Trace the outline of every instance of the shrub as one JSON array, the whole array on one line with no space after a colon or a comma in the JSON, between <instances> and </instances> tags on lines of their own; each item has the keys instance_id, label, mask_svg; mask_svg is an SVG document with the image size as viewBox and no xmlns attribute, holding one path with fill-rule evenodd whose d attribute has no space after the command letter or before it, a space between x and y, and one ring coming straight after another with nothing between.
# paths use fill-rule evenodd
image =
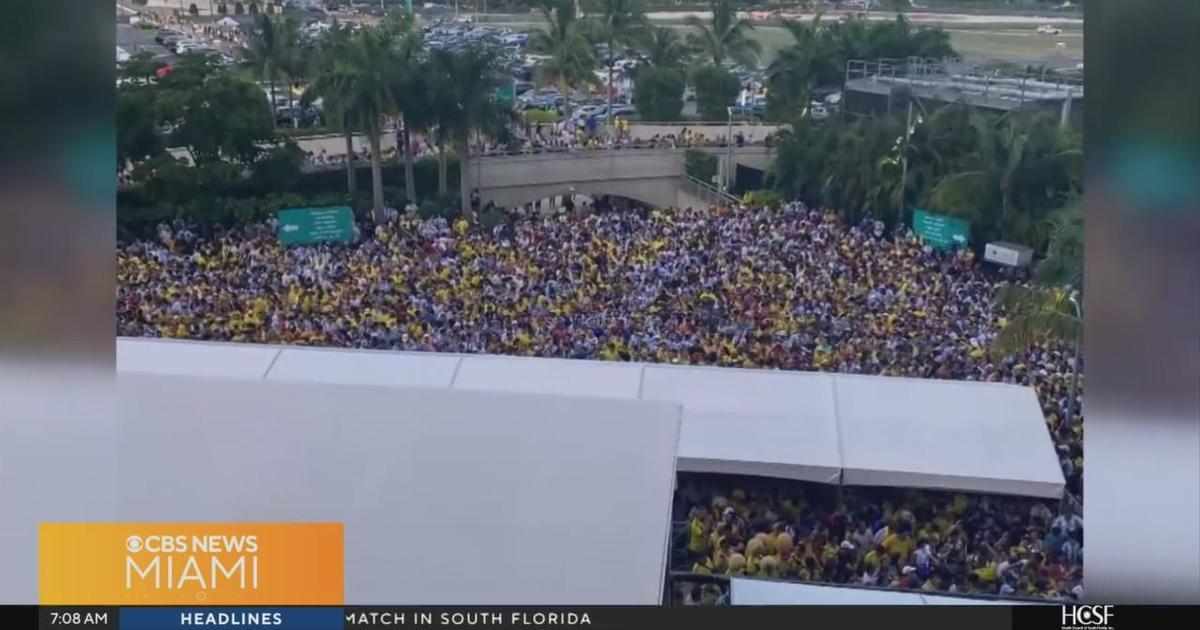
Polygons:
<instances>
[{"instance_id":1,"label":"shrub","mask_svg":"<svg viewBox=\"0 0 1200 630\"><path fill-rule=\"evenodd\" d=\"M747 192L743 198L745 203L750 206L760 207L773 210L779 208L782 203L782 199L777 191L766 189Z\"/></svg>"},{"instance_id":2,"label":"shrub","mask_svg":"<svg viewBox=\"0 0 1200 630\"><path fill-rule=\"evenodd\" d=\"M675 69L647 67L639 70L635 79L634 100L637 111L644 121L675 121L680 119L683 103L683 95L685 83L683 74Z\"/></svg>"},{"instance_id":3,"label":"shrub","mask_svg":"<svg viewBox=\"0 0 1200 630\"><path fill-rule=\"evenodd\" d=\"M693 79L695 86L698 112L704 120L725 120L728 116L727 108L733 105L741 89L741 85L737 77L720 66L707 65L701 67L694 72Z\"/></svg>"},{"instance_id":4,"label":"shrub","mask_svg":"<svg viewBox=\"0 0 1200 630\"><path fill-rule=\"evenodd\" d=\"M690 148L685 151L685 170L686 174L699 180L707 184L712 184L713 177L717 174L718 166L718 161L716 157L702 150L694 148Z\"/></svg>"}]
</instances>

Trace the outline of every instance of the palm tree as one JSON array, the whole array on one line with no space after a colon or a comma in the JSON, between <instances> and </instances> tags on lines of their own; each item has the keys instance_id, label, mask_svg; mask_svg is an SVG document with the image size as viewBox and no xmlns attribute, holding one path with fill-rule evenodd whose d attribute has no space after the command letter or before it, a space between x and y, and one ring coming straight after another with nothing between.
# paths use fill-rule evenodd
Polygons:
<instances>
[{"instance_id":1,"label":"palm tree","mask_svg":"<svg viewBox=\"0 0 1200 630\"><path fill-rule=\"evenodd\" d=\"M1067 286L1078 291L1083 290L1083 255L1084 241L1082 204L1076 198L1064 208L1054 213L1047 221L1049 239L1046 258L1039 263L1035 271L1034 279L1041 284L1055 286Z\"/></svg>"},{"instance_id":2,"label":"palm tree","mask_svg":"<svg viewBox=\"0 0 1200 630\"><path fill-rule=\"evenodd\" d=\"M1050 235L1045 258L1034 267L1033 281L1029 286L1008 285L999 290L997 304L1011 316L995 341L994 348L1002 354L1009 355L1023 351L1036 342L1049 339L1064 342L1076 342L1082 334L1079 300L1083 287L1083 219L1082 206L1078 199L1055 212L1045 223Z\"/></svg>"},{"instance_id":3,"label":"palm tree","mask_svg":"<svg viewBox=\"0 0 1200 630\"><path fill-rule=\"evenodd\" d=\"M366 133L370 145L373 201L372 211L375 221L383 221L383 199L381 161L381 137L385 117L395 111L395 100L393 92L395 41L393 31L381 28L363 28L353 35L345 55L343 87L344 106L353 125Z\"/></svg>"},{"instance_id":4,"label":"palm tree","mask_svg":"<svg viewBox=\"0 0 1200 630\"><path fill-rule=\"evenodd\" d=\"M889 182L879 168L880 156L885 155L903 132L903 123L893 118L866 118L848 124L837 138L834 151L827 159L828 164L823 172L825 180L822 184L821 195L827 204L843 209L849 223L857 222L865 213L881 219L888 204Z\"/></svg>"},{"instance_id":5,"label":"palm tree","mask_svg":"<svg viewBox=\"0 0 1200 630\"><path fill-rule=\"evenodd\" d=\"M1040 343L1073 345L1072 378L1068 398L1066 417L1069 421L1075 414L1083 331L1082 295L1083 281L1083 220L1082 207L1077 199L1065 207L1055 212L1048 221L1050 235L1047 256L1035 267L1034 282L1028 286L1006 285L997 294L997 306L1009 317L993 342L992 352L1005 356L1012 356Z\"/></svg>"},{"instance_id":6,"label":"palm tree","mask_svg":"<svg viewBox=\"0 0 1200 630\"><path fill-rule=\"evenodd\" d=\"M674 69L682 69L686 64L689 52L676 29L663 26L655 26L655 27L643 29L640 35L639 46L644 54L649 65L655 67Z\"/></svg>"},{"instance_id":7,"label":"palm tree","mask_svg":"<svg viewBox=\"0 0 1200 630\"><path fill-rule=\"evenodd\" d=\"M905 213L911 204L919 200L950 167L950 158L970 150L963 139L970 136L970 108L962 103L952 103L936 109L926 117L924 107L918 103L911 125L907 142L903 136L897 139L891 151L880 159L879 164L884 192L894 211L894 220L900 222L904 220Z\"/></svg>"},{"instance_id":8,"label":"palm tree","mask_svg":"<svg viewBox=\"0 0 1200 630\"><path fill-rule=\"evenodd\" d=\"M975 146L958 169L942 178L930 192L931 203L947 212L965 214L974 221L982 220L985 227L993 232L988 238L996 236L1026 240L1035 238L1041 213L1064 202L1065 197L1078 189L1082 152L1073 139L1044 117L1032 121L1007 115L996 121L978 113L972 120ZM1014 214L1014 207L1024 212Z\"/></svg>"},{"instance_id":9,"label":"palm tree","mask_svg":"<svg viewBox=\"0 0 1200 630\"><path fill-rule=\"evenodd\" d=\"M788 21L784 25L794 39L792 45L780 51L777 57L768 67L767 74L771 103L775 109L797 110L807 106L815 87L840 79L842 64L835 50L821 29L821 14L817 13L810 24Z\"/></svg>"},{"instance_id":10,"label":"palm tree","mask_svg":"<svg viewBox=\"0 0 1200 630\"><path fill-rule=\"evenodd\" d=\"M343 132L345 143L344 165L346 169L348 193L352 199L356 193L356 177L354 165L353 129L347 96L349 92L349 78L353 71L349 68L348 51L352 35L350 29L336 24L324 35L316 50L317 64L322 69L302 96L302 105L308 106L321 98L323 111L327 119L336 122Z\"/></svg>"},{"instance_id":11,"label":"palm tree","mask_svg":"<svg viewBox=\"0 0 1200 630\"><path fill-rule=\"evenodd\" d=\"M754 27L749 20L738 18L734 4L729 0L712 0L711 5L712 18L708 24L697 17L689 15L684 23L693 28L693 32L688 34L688 40L692 47L702 55L712 60L714 64L719 66L728 59L746 65L754 65L761 53L761 46L758 41L750 37L749 33Z\"/></svg>"},{"instance_id":12,"label":"palm tree","mask_svg":"<svg viewBox=\"0 0 1200 630\"><path fill-rule=\"evenodd\" d=\"M595 66L594 53L575 11L573 0L541 0L538 10L547 24L547 29L532 32L529 47L551 57L538 65L535 76L540 84L556 86L564 99L564 114L570 115L570 90L582 84L596 82L592 70Z\"/></svg>"},{"instance_id":13,"label":"palm tree","mask_svg":"<svg viewBox=\"0 0 1200 630\"><path fill-rule=\"evenodd\" d=\"M265 78L269 83L272 116L275 116L276 101L275 82L281 73L280 62L285 44L284 36L280 32L283 28L279 21L259 12L255 19L253 28L247 42L244 63L256 73L260 79ZM257 6L251 3L251 7Z\"/></svg>"},{"instance_id":14,"label":"palm tree","mask_svg":"<svg viewBox=\"0 0 1200 630\"><path fill-rule=\"evenodd\" d=\"M500 73L495 65L495 56L484 48L468 47L460 51L436 50L432 52L431 65L434 69L435 81L434 89L438 92L437 111L439 132L452 141L459 161L461 206L464 213L469 209L470 189L470 140L472 132L497 133L512 119L512 111L495 100L495 93L501 82Z\"/></svg>"},{"instance_id":15,"label":"palm tree","mask_svg":"<svg viewBox=\"0 0 1200 630\"><path fill-rule=\"evenodd\" d=\"M1011 356L1028 351L1031 345L1052 342L1075 344L1082 339L1083 321L1078 307L1079 301L1078 292L1071 288L1062 286L1052 287L1037 284L1027 285L1010 284L1003 287L997 294L997 306L1007 315L1006 322L993 341L992 351L1002 356Z\"/></svg>"},{"instance_id":16,"label":"palm tree","mask_svg":"<svg viewBox=\"0 0 1200 630\"><path fill-rule=\"evenodd\" d=\"M616 57L614 47L618 44L629 45L634 43L640 34L649 24L639 0L599 0L599 13L589 19L592 37L597 41L605 41L607 52L605 62L607 73L606 95L607 99L607 122L611 125L613 90L613 74Z\"/></svg>"},{"instance_id":17,"label":"palm tree","mask_svg":"<svg viewBox=\"0 0 1200 630\"><path fill-rule=\"evenodd\" d=\"M447 50L439 48L430 51L428 62L424 66L421 80L425 88L426 99L427 125L433 128L434 141L437 149L438 169L437 196L444 199L448 193L447 168L447 158L448 144L452 142L452 131L457 123L453 119L457 111L454 105L456 94L454 84L454 54Z\"/></svg>"},{"instance_id":18,"label":"palm tree","mask_svg":"<svg viewBox=\"0 0 1200 630\"><path fill-rule=\"evenodd\" d=\"M409 201L416 202L415 179L411 141L412 128L423 129L427 127L431 109L430 104L431 100L425 67L424 42L420 31L412 28L403 29L395 49L394 80L393 93L396 98L396 108L403 121L403 136L396 138L397 145L401 147L404 163L406 196Z\"/></svg>"}]
</instances>

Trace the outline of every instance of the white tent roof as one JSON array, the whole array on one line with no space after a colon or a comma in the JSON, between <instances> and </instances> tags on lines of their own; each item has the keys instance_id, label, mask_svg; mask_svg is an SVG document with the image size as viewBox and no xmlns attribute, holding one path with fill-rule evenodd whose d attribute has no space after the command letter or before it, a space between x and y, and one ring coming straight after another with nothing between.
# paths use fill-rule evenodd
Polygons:
<instances>
[{"instance_id":1,"label":"white tent roof","mask_svg":"<svg viewBox=\"0 0 1200 630\"><path fill-rule=\"evenodd\" d=\"M1029 388L1001 384L905 378L883 378L843 375L836 378L839 424L843 437L843 482L847 485L869 485L957 489L976 489L989 492L1033 496L1060 496L1064 480L1036 394Z\"/></svg>"},{"instance_id":2,"label":"white tent roof","mask_svg":"<svg viewBox=\"0 0 1200 630\"><path fill-rule=\"evenodd\" d=\"M679 453L679 470L769 476L837 484L840 471L838 436L831 382L826 376L810 373L671 366L645 366L641 398L646 400L679 401L684 407L685 418Z\"/></svg>"},{"instance_id":3,"label":"white tent roof","mask_svg":"<svg viewBox=\"0 0 1200 630\"><path fill-rule=\"evenodd\" d=\"M660 603L668 546L675 452L680 422L677 404L410 388L123 374L118 377L122 450L138 456L121 470L117 521L223 521L344 522L347 604L387 601L402 605L654 605Z\"/></svg>"},{"instance_id":4,"label":"white tent roof","mask_svg":"<svg viewBox=\"0 0 1200 630\"><path fill-rule=\"evenodd\" d=\"M118 369L125 372L218 374L268 380L399 385L665 401L683 406L683 426L678 449L678 470L781 477L815 482L933 488L1048 497L1060 497L1065 483L1033 389L1001 384L843 375L820 373L493 356L325 349L120 338L117 349Z\"/></svg>"},{"instance_id":5,"label":"white tent roof","mask_svg":"<svg viewBox=\"0 0 1200 630\"><path fill-rule=\"evenodd\" d=\"M236 28L240 27L240 23L236 20L230 17L224 17L216 22L216 25L221 26L227 28Z\"/></svg>"},{"instance_id":6,"label":"white tent roof","mask_svg":"<svg viewBox=\"0 0 1200 630\"><path fill-rule=\"evenodd\" d=\"M743 578L731 579L730 601L732 605L934 605L1011 605L1029 603L1021 601L930 595L921 592L833 586Z\"/></svg>"}]
</instances>

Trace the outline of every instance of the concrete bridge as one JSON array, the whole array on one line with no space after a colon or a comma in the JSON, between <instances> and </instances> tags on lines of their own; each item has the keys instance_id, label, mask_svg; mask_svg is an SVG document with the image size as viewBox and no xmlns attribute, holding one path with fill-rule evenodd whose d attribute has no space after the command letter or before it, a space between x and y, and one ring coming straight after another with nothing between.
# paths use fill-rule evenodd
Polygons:
<instances>
[{"instance_id":1,"label":"concrete bridge","mask_svg":"<svg viewBox=\"0 0 1200 630\"><path fill-rule=\"evenodd\" d=\"M623 148L475 156L460 183L466 192L478 188L484 203L490 200L503 207L513 207L551 197L572 193L591 196L610 195L623 197L660 207L697 205L701 200L690 194L688 186L683 186L685 148ZM776 125L743 125L734 127L750 144L733 148L733 164L765 172L770 168L771 150L760 142L780 127ZM304 152L326 156L326 162L305 164L305 171L338 170L344 168L341 158L345 151L345 139L338 135L299 137L296 142ZM642 138L678 133L683 124L645 124L638 126ZM725 175L729 148L717 145L705 145L697 148L717 157L719 174ZM691 125L690 129L715 139L718 126ZM394 134L386 133L381 139L381 149L395 151ZM366 137L357 135L352 138L354 150L359 153L367 147ZM186 161L190 159L185 149L170 149L173 156ZM359 167L366 164L355 159ZM393 156L387 163L395 164Z\"/></svg>"},{"instance_id":2,"label":"concrete bridge","mask_svg":"<svg viewBox=\"0 0 1200 630\"><path fill-rule=\"evenodd\" d=\"M696 205L701 202L680 185L684 175L684 148L671 149L627 149L484 156L474 157L463 180L468 189L478 189L483 202L492 201L500 206L512 207L563 194L608 195L623 197L660 207ZM734 147L733 164L764 171L769 170L770 150L764 146ZM718 157L723 172L728 149L714 146L701 149Z\"/></svg>"}]
</instances>

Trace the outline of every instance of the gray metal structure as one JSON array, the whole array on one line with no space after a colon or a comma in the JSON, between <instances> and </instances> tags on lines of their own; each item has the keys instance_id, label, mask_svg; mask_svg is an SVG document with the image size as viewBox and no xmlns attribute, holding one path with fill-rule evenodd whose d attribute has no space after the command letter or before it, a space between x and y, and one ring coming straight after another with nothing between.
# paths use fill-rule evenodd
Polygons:
<instances>
[{"instance_id":1,"label":"gray metal structure","mask_svg":"<svg viewBox=\"0 0 1200 630\"><path fill-rule=\"evenodd\" d=\"M1049 70L1037 73L1007 72L954 58L936 59L912 57L905 59L848 60L846 64L843 109L850 114L868 114L889 113L898 107L905 108L908 94L919 102L931 105L961 103L977 108L999 112L1029 112L1041 110L1057 115L1063 125L1077 126L1081 122L1084 88L1082 80Z\"/></svg>"}]
</instances>

